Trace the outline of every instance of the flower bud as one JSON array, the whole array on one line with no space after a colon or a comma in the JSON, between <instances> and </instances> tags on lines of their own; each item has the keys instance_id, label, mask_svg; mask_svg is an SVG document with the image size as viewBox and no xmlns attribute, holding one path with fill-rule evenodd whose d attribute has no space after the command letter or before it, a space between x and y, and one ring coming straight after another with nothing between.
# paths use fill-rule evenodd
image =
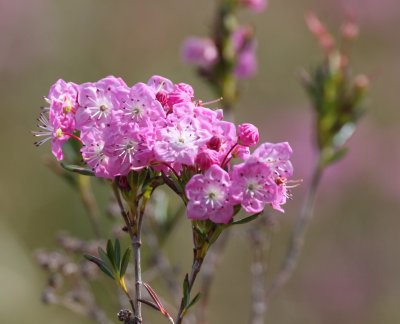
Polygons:
<instances>
[{"instance_id":1,"label":"flower bud","mask_svg":"<svg viewBox=\"0 0 400 324\"><path fill-rule=\"evenodd\" d=\"M245 146L256 146L259 140L259 133L257 127L249 123L245 123L238 126L238 130L239 144L241 144Z\"/></svg>"},{"instance_id":2,"label":"flower bud","mask_svg":"<svg viewBox=\"0 0 400 324\"><path fill-rule=\"evenodd\" d=\"M218 152L220 150L222 142L220 137L218 136L213 136L207 143L207 147L210 149Z\"/></svg>"},{"instance_id":3,"label":"flower bud","mask_svg":"<svg viewBox=\"0 0 400 324\"><path fill-rule=\"evenodd\" d=\"M212 164L218 164L219 162L217 154L217 152L212 150L203 150L198 153L196 157L195 162L201 170L206 170L210 168Z\"/></svg>"}]
</instances>

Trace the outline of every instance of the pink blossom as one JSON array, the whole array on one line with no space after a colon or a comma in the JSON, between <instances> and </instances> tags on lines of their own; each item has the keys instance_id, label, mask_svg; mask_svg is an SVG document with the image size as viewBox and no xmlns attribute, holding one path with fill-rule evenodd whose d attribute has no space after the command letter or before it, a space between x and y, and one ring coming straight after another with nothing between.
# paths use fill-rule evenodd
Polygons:
<instances>
[{"instance_id":1,"label":"pink blossom","mask_svg":"<svg viewBox=\"0 0 400 324\"><path fill-rule=\"evenodd\" d=\"M163 108L157 99L155 94L149 86L143 83L136 83L131 89L124 91L120 90L118 94L120 105L117 109L120 109L119 115L120 122L128 124L132 123L136 123L142 126L146 126L148 122L157 122L166 118Z\"/></svg>"},{"instance_id":2,"label":"pink blossom","mask_svg":"<svg viewBox=\"0 0 400 324\"><path fill-rule=\"evenodd\" d=\"M148 167L153 157L152 147L154 146L154 141L155 135L154 130L147 128L141 127L137 124L128 126L126 125L121 126L121 129L108 136L109 150L115 161L115 175L127 175L130 170L138 170Z\"/></svg>"},{"instance_id":3,"label":"pink blossom","mask_svg":"<svg viewBox=\"0 0 400 324\"><path fill-rule=\"evenodd\" d=\"M76 115L76 126L78 130L83 130L84 128L99 127L104 127L111 123L115 117L115 113L120 109L121 103L118 94L122 91L127 92L128 88L124 82L119 78L110 76L94 83L85 83L80 86L78 100L80 107Z\"/></svg>"},{"instance_id":4,"label":"pink blossom","mask_svg":"<svg viewBox=\"0 0 400 324\"><path fill-rule=\"evenodd\" d=\"M243 163L234 166L232 174L232 182L231 193L233 198L241 202L241 205L246 212L253 213L258 213L262 211L266 204L270 204L274 202L276 198L277 186L272 177L272 170L264 163L255 158L250 158Z\"/></svg>"},{"instance_id":5,"label":"pink blossom","mask_svg":"<svg viewBox=\"0 0 400 324\"><path fill-rule=\"evenodd\" d=\"M117 173L117 164L116 166L117 157L113 155L113 151L110 146L106 141L109 137L107 133L108 133L108 128L103 132L94 128L91 132L85 132L81 138L83 145L81 149L82 157L83 159L89 166L95 174L96 176L104 178L113 178Z\"/></svg>"},{"instance_id":6,"label":"pink blossom","mask_svg":"<svg viewBox=\"0 0 400 324\"><path fill-rule=\"evenodd\" d=\"M73 83L67 83L63 80L60 79L51 87L46 101L50 106L45 108L38 118L40 131L33 132L34 135L40 137L45 137L41 140L34 143L39 146L50 140L52 145L52 154L59 160L63 160L62 145L71 137L75 130L75 114L78 107L77 102L78 86Z\"/></svg>"},{"instance_id":7,"label":"pink blossom","mask_svg":"<svg viewBox=\"0 0 400 324\"><path fill-rule=\"evenodd\" d=\"M167 96L167 102L170 108L172 108L175 104L185 102L192 102L192 101L194 97L194 93L193 89L190 85L183 83L179 83L174 86L174 90L170 93Z\"/></svg>"},{"instance_id":8,"label":"pink blossom","mask_svg":"<svg viewBox=\"0 0 400 324\"><path fill-rule=\"evenodd\" d=\"M206 143L211 136L209 132L203 129L197 120L189 116L178 119L174 116L169 115L168 123L165 127L158 130L157 135L157 141L154 148L154 152L156 157L159 161L169 163L174 162L186 165L190 165L194 164L200 146Z\"/></svg>"},{"instance_id":9,"label":"pink blossom","mask_svg":"<svg viewBox=\"0 0 400 324\"><path fill-rule=\"evenodd\" d=\"M203 174L198 174L192 177L185 187L185 192L188 199L187 212L188 218L194 220L205 220L209 219L213 222L227 224L233 218L233 206L235 202L229 197L229 189L231 184L229 176L227 172L217 165L213 165Z\"/></svg>"},{"instance_id":10,"label":"pink blossom","mask_svg":"<svg viewBox=\"0 0 400 324\"><path fill-rule=\"evenodd\" d=\"M259 135L258 128L252 124L248 123L244 123L238 126L238 131L239 143L245 146L254 146L258 144L259 139Z\"/></svg>"},{"instance_id":11,"label":"pink blossom","mask_svg":"<svg viewBox=\"0 0 400 324\"><path fill-rule=\"evenodd\" d=\"M182 57L185 62L196 65L203 68L207 69L213 66L217 62L218 58L218 52L217 48L215 44L212 40L208 38L190 37L184 43L182 49Z\"/></svg>"},{"instance_id":12,"label":"pink blossom","mask_svg":"<svg viewBox=\"0 0 400 324\"><path fill-rule=\"evenodd\" d=\"M281 143L274 144L272 143L263 143L254 151L253 156L257 158L261 161L267 164L274 172L276 176L287 178L293 175L293 167L289 159L293 152L290 146L286 141Z\"/></svg>"},{"instance_id":13,"label":"pink blossom","mask_svg":"<svg viewBox=\"0 0 400 324\"><path fill-rule=\"evenodd\" d=\"M237 78L241 79L245 79L250 78L256 74L257 68L256 49L257 45L253 37L253 29L247 26L239 26L235 31L232 36L233 45L236 53L236 59L235 74Z\"/></svg>"}]
</instances>

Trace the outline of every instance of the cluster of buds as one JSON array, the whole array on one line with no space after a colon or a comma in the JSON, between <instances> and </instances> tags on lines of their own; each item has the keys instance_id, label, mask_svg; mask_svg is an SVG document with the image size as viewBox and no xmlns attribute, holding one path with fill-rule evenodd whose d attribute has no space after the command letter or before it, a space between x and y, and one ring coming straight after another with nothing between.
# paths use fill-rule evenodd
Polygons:
<instances>
[{"instance_id":1,"label":"cluster of buds","mask_svg":"<svg viewBox=\"0 0 400 324\"><path fill-rule=\"evenodd\" d=\"M267 0L222 0L214 23L214 27L211 35L207 37L189 37L184 43L182 47L182 58L185 62L193 65L197 68L199 75L206 79L211 85L218 95L222 95L224 99L224 105L228 110L232 108L237 98L237 80L250 78L254 76L257 71L256 49L257 45L254 35L254 30L253 26L238 24L237 13L241 8L246 8L258 13L262 12L267 7Z\"/></svg>"},{"instance_id":2,"label":"cluster of buds","mask_svg":"<svg viewBox=\"0 0 400 324\"><path fill-rule=\"evenodd\" d=\"M80 146L80 154L86 173L101 178L118 179L119 186L123 186L125 178L132 172L136 174L147 172L147 177L161 177L177 191L187 204L188 218L195 220L209 219L216 223L229 223L234 215L234 207L238 206L250 213L260 213L267 204L280 211L288 196L288 179L294 171L289 160L292 151L288 143L263 143L251 155L250 148L258 144L259 136L257 128L249 123L237 126L223 119L222 109L214 110L204 107L205 103L194 100L194 91L190 85L183 83L175 84L164 77L152 76L147 83L138 83L129 88L121 78L110 76L96 82L77 84L59 80L51 88L46 100L49 105L39 117L41 131L35 132L35 136L45 136L37 145L51 140L53 153L58 160L63 160L63 145L68 141L76 141ZM243 161L233 166L234 157Z\"/></svg>"},{"instance_id":3,"label":"cluster of buds","mask_svg":"<svg viewBox=\"0 0 400 324\"><path fill-rule=\"evenodd\" d=\"M303 72L302 77L302 82L309 95L316 113L317 144L323 158L325 164L335 161L342 156L346 151L344 146L355 130L356 123L364 111L362 103L369 84L369 78L364 75L360 75L353 77L350 70L348 48L349 43L358 36L358 27L356 23L350 19L342 25L341 32L341 37L342 43L337 45L334 38L323 24L313 12L306 15L306 22L311 32L317 39L325 54L324 61L314 70L311 73Z\"/></svg>"}]
</instances>

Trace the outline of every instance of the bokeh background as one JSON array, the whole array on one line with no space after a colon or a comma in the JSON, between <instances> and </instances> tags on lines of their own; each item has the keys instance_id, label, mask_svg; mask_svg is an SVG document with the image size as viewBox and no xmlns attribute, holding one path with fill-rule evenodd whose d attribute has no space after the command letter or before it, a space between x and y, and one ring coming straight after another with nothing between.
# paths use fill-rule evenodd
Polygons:
<instances>
[{"instance_id":1,"label":"bokeh background","mask_svg":"<svg viewBox=\"0 0 400 324\"><path fill-rule=\"evenodd\" d=\"M361 26L361 34L353 49L354 72L365 72L373 78L368 103L369 110L351 141L349 155L326 174L320 191L313 221L299 266L289 284L272 303L265 323L296 324L332 323L353 324L400 323L400 171L399 93L400 77L400 3L396 0L275 0L271 0L268 10L260 15L244 13L240 19L255 25L258 38L259 72L254 79L242 83L240 100L235 120L251 122L259 127L264 141L289 141L295 152L293 160L297 177L305 180L303 186L295 191L294 200L288 203L285 214L278 217L278 226L273 239L273 251L269 257L270 269L267 280L276 269L286 245L289 230L303 197L313 159L311 110L296 77L299 68L314 66L320 58L319 46L306 29L303 17L306 10L312 9L335 31L344 19L344 9L350 5ZM49 153L48 147L35 148L30 131L35 128L35 120L50 85L59 78L77 82L94 81L111 74L123 77L128 84L146 80L153 74L165 75L173 80L194 84L199 99L212 100L213 95L190 67L181 62L179 52L182 41L189 35L206 35L211 28L216 1L174 0L167 1L111 0L0 0L0 144L2 148L0 163L0 323L90 323L56 306L43 306L39 300L46 278L33 260L33 250L42 247L51 248L55 246L54 235L60 228L86 238L91 236L90 228L77 194L42 164L42 156ZM210 316L210 323L247 323L250 297L249 248L247 236L238 231L233 237L216 272L216 283L212 290ZM185 272L190 266L191 249L188 222L182 219L166 246L167 253Z\"/></svg>"}]
</instances>

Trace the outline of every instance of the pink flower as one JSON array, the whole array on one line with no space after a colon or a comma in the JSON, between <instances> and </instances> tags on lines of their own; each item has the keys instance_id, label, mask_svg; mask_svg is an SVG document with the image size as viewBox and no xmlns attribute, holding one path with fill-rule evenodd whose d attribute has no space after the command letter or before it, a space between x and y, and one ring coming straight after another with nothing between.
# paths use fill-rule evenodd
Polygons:
<instances>
[{"instance_id":1,"label":"pink flower","mask_svg":"<svg viewBox=\"0 0 400 324\"><path fill-rule=\"evenodd\" d=\"M153 158L152 148L154 145L154 141L155 135L153 130L148 128L140 127L136 124L132 125L124 125L117 131L113 134L108 136L109 150L115 161L114 171L116 175L127 175L130 170L139 170L148 166Z\"/></svg>"},{"instance_id":2,"label":"pink flower","mask_svg":"<svg viewBox=\"0 0 400 324\"><path fill-rule=\"evenodd\" d=\"M258 128L252 124L248 123L244 123L238 126L238 131L239 143L245 146L254 146L258 144L259 139L259 135Z\"/></svg>"},{"instance_id":3,"label":"pink flower","mask_svg":"<svg viewBox=\"0 0 400 324\"><path fill-rule=\"evenodd\" d=\"M35 145L39 146L50 140L52 145L52 154L59 160L63 160L62 145L72 136L75 131L75 114L78 108L77 102L78 86L73 83L67 83L63 80L60 79L52 86L46 99L49 104L40 115L38 119L39 122L38 127L42 130L33 132L34 135L38 137L44 137L43 139L36 142Z\"/></svg>"},{"instance_id":4,"label":"pink flower","mask_svg":"<svg viewBox=\"0 0 400 324\"><path fill-rule=\"evenodd\" d=\"M258 213L262 211L266 204L270 204L274 202L276 198L277 186L272 177L272 170L264 163L255 158L250 158L243 163L235 166L234 166L232 174L232 183L231 192L232 196L235 200L240 201L241 205L246 212L253 213Z\"/></svg>"},{"instance_id":5,"label":"pink flower","mask_svg":"<svg viewBox=\"0 0 400 324\"><path fill-rule=\"evenodd\" d=\"M180 84L176 84L173 91L167 95L167 102L170 108L172 108L175 104L185 102L192 102L192 101L194 97L194 93L193 89L190 85L183 83L178 83Z\"/></svg>"},{"instance_id":6,"label":"pink flower","mask_svg":"<svg viewBox=\"0 0 400 324\"><path fill-rule=\"evenodd\" d=\"M185 165L193 165L200 146L206 143L211 136L206 130L202 129L199 121L189 116L177 119L172 114L168 116L169 120L167 126L158 130L157 135L157 141L154 148L155 156L159 161L169 163L173 162Z\"/></svg>"},{"instance_id":7,"label":"pink flower","mask_svg":"<svg viewBox=\"0 0 400 324\"><path fill-rule=\"evenodd\" d=\"M196 220L205 220L209 219L215 223L220 223L227 224L233 218L233 209L234 201L229 196L229 189L231 184L229 176L227 172L217 165L213 165L203 174L198 174L192 177L185 187L186 195L189 201L187 207L187 215L189 219Z\"/></svg>"},{"instance_id":8,"label":"pink flower","mask_svg":"<svg viewBox=\"0 0 400 324\"><path fill-rule=\"evenodd\" d=\"M246 7L255 12L261 12L266 9L267 4L267 0L241 0L241 4Z\"/></svg>"},{"instance_id":9,"label":"pink flower","mask_svg":"<svg viewBox=\"0 0 400 324\"><path fill-rule=\"evenodd\" d=\"M207 69L213 66L217 62L218 58L218 52L217 48L215 44L211 39L207 38L189 37L184 43L182 49L182 59L187 63L193 64L203 68Z\"/></svg>"},{"instance_id":10,"label":"pink flower","mask_svg":"<svg viewBox=\"0 0 400 324\"><path fill-rule=\"evenodd\" d=\"M110 76L94 83L85 83L80 86L78 100L80 107L76 116L76 126L78 130L82 130L85 128L100 127L104 127L111 123L115 117L115 113L120 109L121 103L118 95L121 91L126 92L129 90L125 83L119 78Z\"/></svg>"},{"instance_id":11,"label":"pink flower","mask_svg":"<svg viewBox=\"0 0 400 324\"><path fill-rule=\"evenodd\" d=\"M277 186L277 190L275 199L272 203L272 207L277 210L283 212L281 205L285 204L287 199L290 195L287 189L287 184L288 178L292 176L293 172L293 167L289 159L292 154L292 150L290 146L286 141L282 143L273 144L271 143L265 143L261 145L254 151L253 156L264 163L269 166L273 172L272 177Z\"/></svg>"},{"instance_id":12,"label":"pink flower","mask_svg":"<svg viewBox=\"0 0 400 324\"><path fill-rule=\"evenodd\" d=\"M293 175L293 166L289 160L293 152L290 146L286 141L285 142L275 144L271 143L263 143L254 151L253 156L257 158L261 161L265 163L273 170L276 177L282 177L287 178Z\"/></svg>"},{"instance_id":13,"label":"pink flower","mask_svg":"<svg viewBox=\"0 0 400 324\"><path fill-rule=\"evenodd\" d=\"M131 89L124 91L119 91L118 98L121 104L120 105L118 115L121 123L125 124L136 123L142 126L146 126L148 122L157 122L166 118L163 108L157 99L155 94L149 86L143 83L136 83Z\"/></svg>"},{"instance_id":14,"label":"pink flower","mask_svg":"<svg viewBox=\"0 0 400 324\"><path fill-rule=\"evenodd\" d=\"M89 132L85 132L81 137L83 145L81 149L82 157L84 161L88 164L97 177L106 178L113 178L117 173L117 167L116 162L118 158L113 155L113 151L110 146L106 141L108 137L109 139L107 128L105 132L95 129Z\"/></svg>"},{"instance_id":15,"label":"pink flower","mask_svg":"<svg viewBox=\"0 0 400 324\"><path fill-rule=\"evenodd\" d=\"M235 74L237 78L241 79L245 79L250 78L255 75L257 70L256 47L256 43L253 37L253 31L251 27L245 26L239 26L235 31L232 36L233 45L235 49L236 53L236 59Z\"/></svg>"}]
</instances>

